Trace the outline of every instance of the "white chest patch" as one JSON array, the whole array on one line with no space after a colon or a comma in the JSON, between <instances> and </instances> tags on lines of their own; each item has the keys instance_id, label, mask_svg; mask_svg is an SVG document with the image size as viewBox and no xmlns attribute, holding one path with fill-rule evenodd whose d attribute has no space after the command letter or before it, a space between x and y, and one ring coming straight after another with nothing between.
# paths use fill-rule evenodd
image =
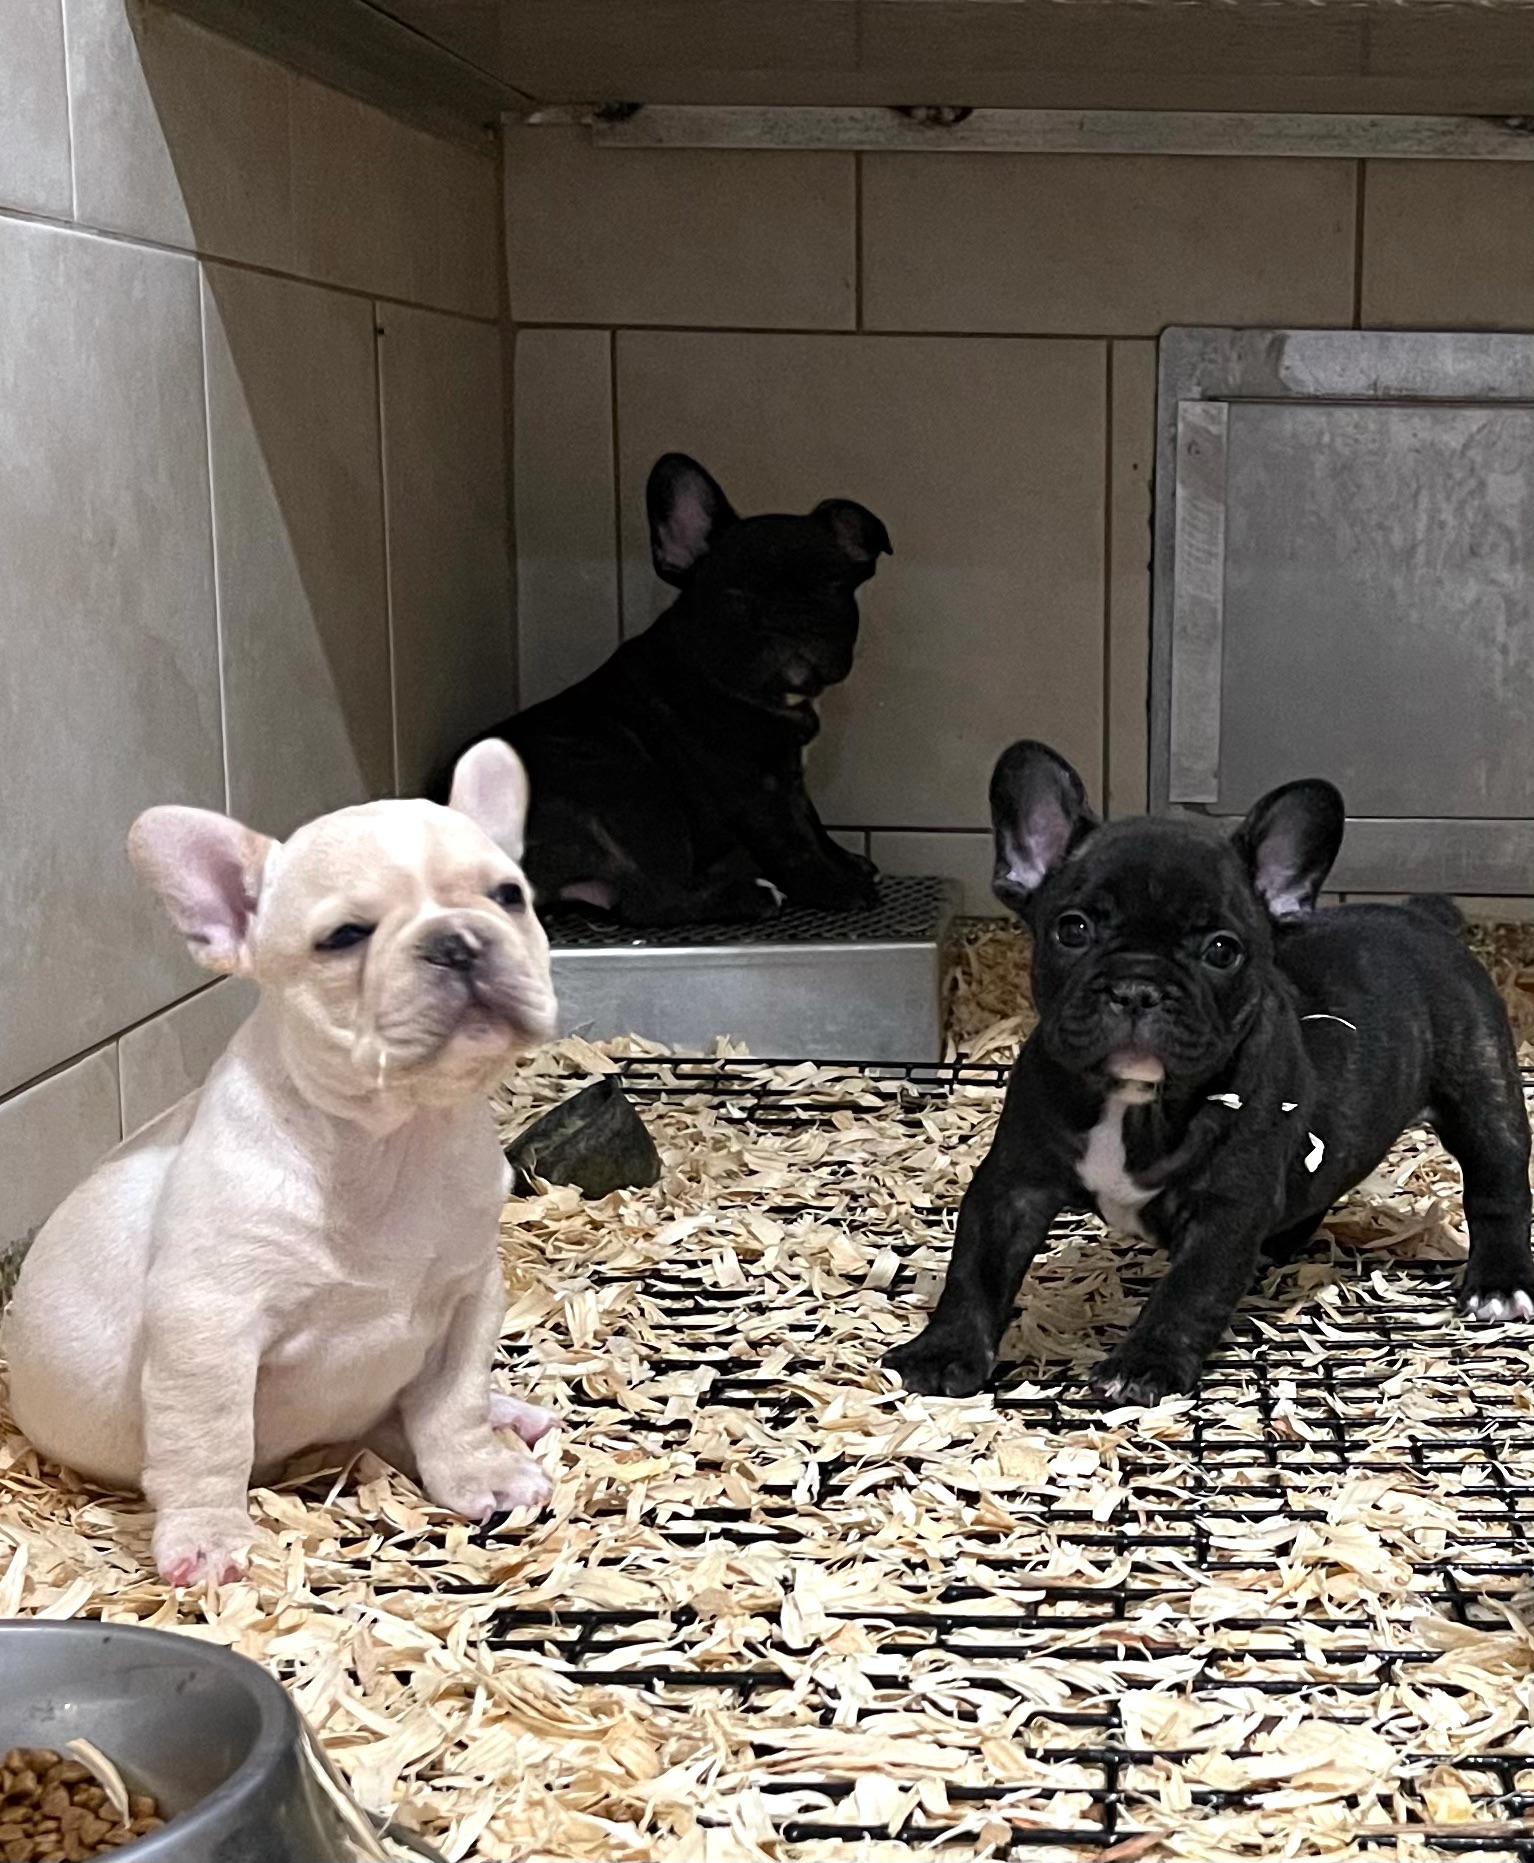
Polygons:
<instances>
[{"instance_id":1,"label":"white chest patch","mask_svg":"<svg viewBox=\"0 0 1534 1863\"><path fill-rule=\"evenodd\" d=\"M1077 1177L1093 1197L1106 1224L1122 1233L1148 1240L1138 1214L1157 1192L1142 1189L1127 1172L1122 1126L1129 1095L1112 1094L1105 1102L1099 1121L1087 1135L1084 1151L1077 1166Z\"/></svg>"}]
</instances>

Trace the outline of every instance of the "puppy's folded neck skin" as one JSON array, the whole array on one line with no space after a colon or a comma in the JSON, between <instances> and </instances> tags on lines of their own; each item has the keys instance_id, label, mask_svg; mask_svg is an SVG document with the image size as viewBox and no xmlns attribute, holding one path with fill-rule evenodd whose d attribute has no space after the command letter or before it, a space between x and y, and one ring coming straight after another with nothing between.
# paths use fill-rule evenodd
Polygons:
<instances>
[{"instance_id":1,"label":"puppy's folded neck skin","mask_svg":"<svg viewBox=\"0 0 1534 1863\"><path fill-rule=\"evenodd\" d=\"M263 1066L263 1078L285 1084L294 1106L302 1108L306 1119L320 1114L371 1139L382 1140L394 1135L423 1113L440 1110L441 1100L423 1096L399 1070L390 1071L387 1048L355 1039L349 1030L334 1028L324 1031L325 1050L319 1050L312 1025L299 1034L264 1000L257 1005L243 1031L252 1047L259 1046L271 1060Z\"/></svg>"},{"instance_id":2,"label":"puppy's folded neck skin","mask_svg":"<svg viewBox=\"0 0 1534 1863\"><path fill-rule=\"evenodd\" d=\"M1312 1083L1290 990L1277 978L1273 993L1245 1027L1236 1051L1213 1072L1148 1080L1149 1068L1136 1068L1137 1079L1116 1074L1113 1058L1089 1079L1083 1079L1040 1044L1032 1053L1040 1095L1058 1119L1075 1176L1088 1196L1077 1200L1097 1210L1111 1226L1153 1242L1168 1243L1177 1187L1206 1169L1221 1147L1244 1142L1259 1128L1278 1125L1284 1104L1312 1101ZM1297 1158L1305 1136L1304 1120L1287 1119L1280 1137ZM1279 1091L1268 1091L1265 1081L1284 1082Z\"/></svg>"}]
</instances>

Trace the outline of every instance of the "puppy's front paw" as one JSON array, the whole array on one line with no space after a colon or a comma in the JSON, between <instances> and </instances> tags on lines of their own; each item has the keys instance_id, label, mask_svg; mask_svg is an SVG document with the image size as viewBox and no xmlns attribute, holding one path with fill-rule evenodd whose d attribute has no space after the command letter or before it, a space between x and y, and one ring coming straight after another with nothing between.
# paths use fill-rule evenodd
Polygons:
<instances>
[{"instance_id":1,"label":"puppy's front paw","mask_svg":"<svg viewBox=\"0 0 1534 1863\"><path fill-rule=\"evenodd\" d=\"M919 1336L886 1354L882 1363L900 1377L906 1389L914 1394L964 1397L976 1394L984 1387L994 1367L994 1353L974 1331L931 1323Z\"/></svg>"},{"instance_id":2,"label":"puppy's front paw","mask_svg":"<svg viewBox=\"0 0 1534 1863\"><path fill-rule=\"evenodd\" d=\"M509 1395L492 1391L489 1398L489 1421L492 1429L512 1431L530 1448L558 1426L560 1419L556 1413L545 1408L525 1403Z\"/></svg>"},{"instance_id":3,"label":"puppy's front paw","mask_svg":"<svg viewBox=\"0 0 1534 1863\"><path fill-rule=\"evenodd\" d=\"M1460 1302L1461 1311L1465 1318L1478 1322L1499 1323L1534 1319L1534 1297L1524 1288L1503 1289L1473 1288L1467 1285L1462 1291Z\"/></svg>"},{"instance_id":4,"label":"puppy's front paw","mask_svg":"<svg viewBox=\"0 0 1534 1863\"><path fill-rule=\"evenodd\" d=\"M495 1514L518 1508L540 1508L549 1500L553 1487L541 1467L523 1450L500 1441L487 1431L485 1441L465 1443L454 1453L422 1469L423 1484L432 1501L471 1521L482 1522Z\"/></svg>"},{"instance_id":5,"label":"puppy's front paw","mask_svg":"<svg viewBox=\"0 0 1534 1863\"><path fill-rule=\"evenodd\" d=\"M190 1587L202 1582L230 1583L242 1576L248 1565L249 1548L257 1532L251 1519L243 1512L212 1509L180 1509L158 1514L151 1547L161 1580L174 1587Z\"/></svg>"},{"instance_id":6,"label":"puppy's front paw","mask_svg":"<svg viewBox=\"0 0 1534 1863\"><path fill-rule=\"evenodd\" d=\"M1091 1373L1089 1384L1112 1405L1153 1407L1170 1395L1191 1392L1197 1388L1202 1365L1196 1354L1176 1340L1138 1340L1132 1334Z\"/></svg>"}]
</instances>

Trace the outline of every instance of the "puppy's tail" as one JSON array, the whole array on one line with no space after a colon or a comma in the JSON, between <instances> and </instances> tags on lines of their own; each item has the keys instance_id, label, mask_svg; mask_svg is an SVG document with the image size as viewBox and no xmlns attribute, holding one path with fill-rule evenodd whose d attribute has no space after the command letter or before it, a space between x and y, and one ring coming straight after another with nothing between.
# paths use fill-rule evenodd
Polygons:
<instances>
[{"instance_id":1,"label":"puppy's tail","mask_svg":"<svg viewBox=\"0 0 1534 1863\"><path fill-rule=\"evenodd\" d=\"M1466 930L1466 921L1458 906L1448 896L1440 894L1423 894L1409 896L1405 902L1406 909L1434 923L1457 937L1462 937Z\"/></svg>"}]
</instances>

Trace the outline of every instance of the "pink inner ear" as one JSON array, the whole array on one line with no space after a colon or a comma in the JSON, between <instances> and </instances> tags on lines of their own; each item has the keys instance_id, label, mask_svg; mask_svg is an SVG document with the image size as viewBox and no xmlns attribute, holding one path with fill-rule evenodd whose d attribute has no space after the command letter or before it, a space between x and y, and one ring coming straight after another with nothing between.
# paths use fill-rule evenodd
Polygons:
<instances>
[{"instance_id":1,"label":"pink inner ear","mask_svg":"<svg viewBox=\"0 0 1534 1863\"><path fill-rule=\"evenodd\" d=\"M1069 817L1054 802L1040 802L1027 811L1016 829L1002 831L1000 844L1003 856L1005 877L1010 885L1028 894L1036 892L1063 858L1068 847L1073 826Z\"/></svg>"},{"instance_id":2,"label":"pink inner ear","mask_svg":"<svg viewBox=\"0 0 1534 1863\"><path fill-rule=\"evenodd\" d=\"M183 934L193 955L204 966L221 972L246 968L246 944L259 899L266 857L274 843L230 818L200 809L169 807L148 810L134 825L129 842L130 856L160 894L175 926Z\"/></svg>"},{"instance_id":3,"label":"pink inner ear","mask_svg":"<svg viewBox=\"0 0 1534 1863\"><path fill-rule=\"evenodd\" d=\"M1024 821L1024 838L1012 849L1010 864L1015 882L1031 891L1038 888L1063 858L1069 844L1073 822L1051 797L1037 804Z\"/></svg>"},{"instance_id":4,"label":"pink inner ear","mask_svg":"<svg viewBox=\"0 0 1534 1863\"><path fill-rule=\"evenodd\" d=\"M849 512L842 510L833 513L831 528L838 546L848 557L861 564L869 562L871 558L861 523Z\"/></svg>"},{"instance_id":5,"label":"pink inner ear","mask_svg":"<svg viewBox=\"0 0 1534 1863\"><path fill-rule=\"evenodd\" d=\"M1307 910L1309 889L1303 874L1298 871L1299 851L1296 836L1280 831L1270 835L1262 845L1256 864L1254 884L1272 916L1280 918L1296 916Z\"/></svg>"},{"instance_id":6,"label":"pink inner ear","mask_svg":"<svg viewBox=\"0 0 1534 1863\"><path fill-rule=\"evenodd\" d=\"M448 806L470 818L515 861L521 858L529 793L526 771L514 750L503 740L492 737L475 744L461 757L455 769Z\"/></svg>"},{"instance_id":7,"label":"pink inner ear","mask_svg":"<svg viewBox=\"0 0 1534 1863\"><path fill-rule=\"evenodd\" d=\"M677 572L685 571L706 551L714 519L706 501L696 488L688 487L679 491L676 501L664 522L657 527L663 562L667 568Z\"/></svg>"}]
</instances>

